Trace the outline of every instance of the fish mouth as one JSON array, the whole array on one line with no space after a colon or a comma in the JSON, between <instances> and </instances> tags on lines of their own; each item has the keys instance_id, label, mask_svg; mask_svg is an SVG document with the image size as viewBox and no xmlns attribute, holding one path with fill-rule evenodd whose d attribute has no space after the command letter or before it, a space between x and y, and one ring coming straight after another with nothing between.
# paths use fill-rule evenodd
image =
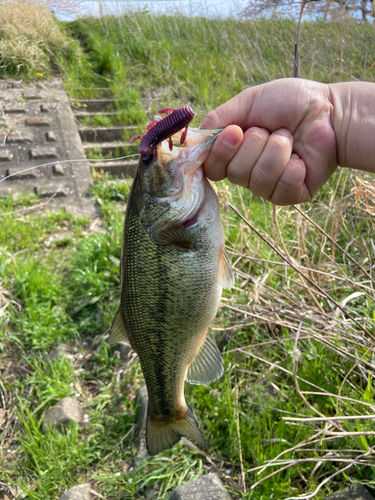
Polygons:
<instances>
[{"instance_id":1,"label":"fish mouth","mask_svg":"<svg viewBox=\"0 0 375 500\"><path fill-rule=\"evenodd\" d=\"M158 147L158 159L162 162L173 162L176 170L176 181L177 183L182 173L183 177L182 188L167 196L155 198L159 203L168 203L177 215L170 222L169 227L183 226L187 229L192 227L197 224L201 218L199 216L205 201L206 195L206 180L203 173L203 164L207 157L218 135L223 130L204 130L189 128L185 141L182 146L176 146L170 151L168 141L163 141ZM178 143L182 132L172 136L173 143Z\"/></svg>"}]
</instances>

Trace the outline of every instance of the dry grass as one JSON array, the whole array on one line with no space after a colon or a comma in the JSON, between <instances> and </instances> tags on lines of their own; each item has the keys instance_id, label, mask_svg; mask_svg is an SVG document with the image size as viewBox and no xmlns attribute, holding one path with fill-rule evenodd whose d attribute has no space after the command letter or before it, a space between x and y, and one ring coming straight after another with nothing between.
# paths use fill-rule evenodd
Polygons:
<instances>
[{"instance_id":1,"label":"dry grass","mask_svg":"<svg viewBox=\"0 0 375 500\"><path fill-rule=\"evenodd\" d=\"M346 172L339 175L329 200L318 200L315 207L273 207L271 231L259 229L259 213L257 217L258 224L253 225L254 215L239 190L237 199L230 190L221 190L227 233L240 224L237 240L229 243L228 248L236 275L236 290L243 296L242 304L235 294L224 299L222 307L226 309L227 329L240 345L241 331L250 326L258 331L248 344L228 351L237 355L239 367L248 359L253 359L260 376L268 370L280 375L280 380L289 378L306 409L307 415L281 417L289 425L310 428L309 437L290 447L262 465L251 468L247 472L261 474L261 479L251 485L250 490L291 467L299 468L306 463L315 464L306 482L316 481L319 487L313 492L298 499L313 498L325 484L342 472L355 481L356 468L360 466L374 467L375 449L373 445L375 433L369 424L375 417L372 382L375 365L375 324L373 310L375 300L374 279L372 275L373 250L370 239L363 231L352 231L364 219L361 212L356 211L356 201L374 216L375 185L364 181L349 194L339 193L339 186L351 187L360 180L353 173ZM308 372L302 369L317 344L323 346L332 373L337 372L340 383L329 390L329 379L322 385ZM342 236L352 233L351 242L344 248L337 242L349 239ZM334 473L327 474L327 461L335 465ZM241 379L236 390L243 394L246 390ZM264 242L271 250L271 254L264 255ZM315 361L321 364L320 353ZM353 446L342 445L345 441Z\"/></svg>"},{"instance_id":2,"label":"dry grass","mask_svg":"<svg viewBox=\"0 0 375 500\"><path fill-rule=\"evenodd\" d=\"M49 73L51 61L56 64L59 54L69 51L72 43L63 32L47 3L42 4L35 0L1 0L0 5L0 69L10 74L26 73L35 77L37 72L43 74Z\"/></svg>"},{"instance_id":3,"label":"dry grass","mask_svg":"<svg viewBox=\"0 0 375 500\"><path fill-rule=\"evenodd\" d=\"M358 179L359 185L354 188L353 191L357 202L360 207L370 214L371 218L375 216L375 181L369 182L365 181L361 179Z\"/></svg>"}]
</instances>

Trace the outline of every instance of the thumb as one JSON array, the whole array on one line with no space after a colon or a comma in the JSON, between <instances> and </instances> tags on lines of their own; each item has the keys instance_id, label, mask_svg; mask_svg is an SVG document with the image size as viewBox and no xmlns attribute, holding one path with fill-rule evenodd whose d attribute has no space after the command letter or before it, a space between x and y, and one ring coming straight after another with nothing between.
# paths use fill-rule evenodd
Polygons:
<instances>
[{"instance_id":1,"label":"thumb","mask_svg":"<svg viewBox=\"0 0 375 500\"><path fill-rule=\"evenodd\" d=\"M224 128L229 125L234 124L246 129L248 126L247 122L255 94L255 91L249 88L234 97L209 113L203 120L200 126L201 129L209 129Z\"/></svg>"}]
</instances>

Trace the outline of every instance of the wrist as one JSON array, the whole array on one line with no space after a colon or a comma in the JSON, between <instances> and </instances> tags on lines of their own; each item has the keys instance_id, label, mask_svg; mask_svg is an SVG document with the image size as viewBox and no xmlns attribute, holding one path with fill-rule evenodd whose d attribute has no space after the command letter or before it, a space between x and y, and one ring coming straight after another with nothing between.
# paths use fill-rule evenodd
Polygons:
<instances>
[{"instance_id":1,"label":"wrist","mask_svg":"<svg viewBox=\"0 0 375 500\"><path fill-rule=\"evenodd\" d=\"M342 167L352 168L366 171L375 172L375 87L373 83L359 82L346 82L328 85L330 92L331 101L333 106L331 116L332 125L335 133L336 141L338 164Z\"/></svg>"}]
</instances>

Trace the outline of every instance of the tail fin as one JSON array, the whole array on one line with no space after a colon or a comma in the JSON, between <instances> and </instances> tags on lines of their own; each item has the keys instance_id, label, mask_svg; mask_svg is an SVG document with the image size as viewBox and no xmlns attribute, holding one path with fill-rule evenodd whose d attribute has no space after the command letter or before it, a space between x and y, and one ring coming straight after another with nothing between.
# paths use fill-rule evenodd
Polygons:
<instances>
[{"instance_id":1,"label":"tail fin","mask_svg":"<svg viewBox=\"0 0 375 500\"><path fill-rule=\"evenodd\" d=\"M206 449L206 442L197 422L191 410L187 406L184 418L170 422L161 422L153 421L151 417L148 414L147 421L146 441L149 455L156 455L167 449L171 448L179 441L181 437L186 437L193 440Z\"/></svg>"}]
</instances>

